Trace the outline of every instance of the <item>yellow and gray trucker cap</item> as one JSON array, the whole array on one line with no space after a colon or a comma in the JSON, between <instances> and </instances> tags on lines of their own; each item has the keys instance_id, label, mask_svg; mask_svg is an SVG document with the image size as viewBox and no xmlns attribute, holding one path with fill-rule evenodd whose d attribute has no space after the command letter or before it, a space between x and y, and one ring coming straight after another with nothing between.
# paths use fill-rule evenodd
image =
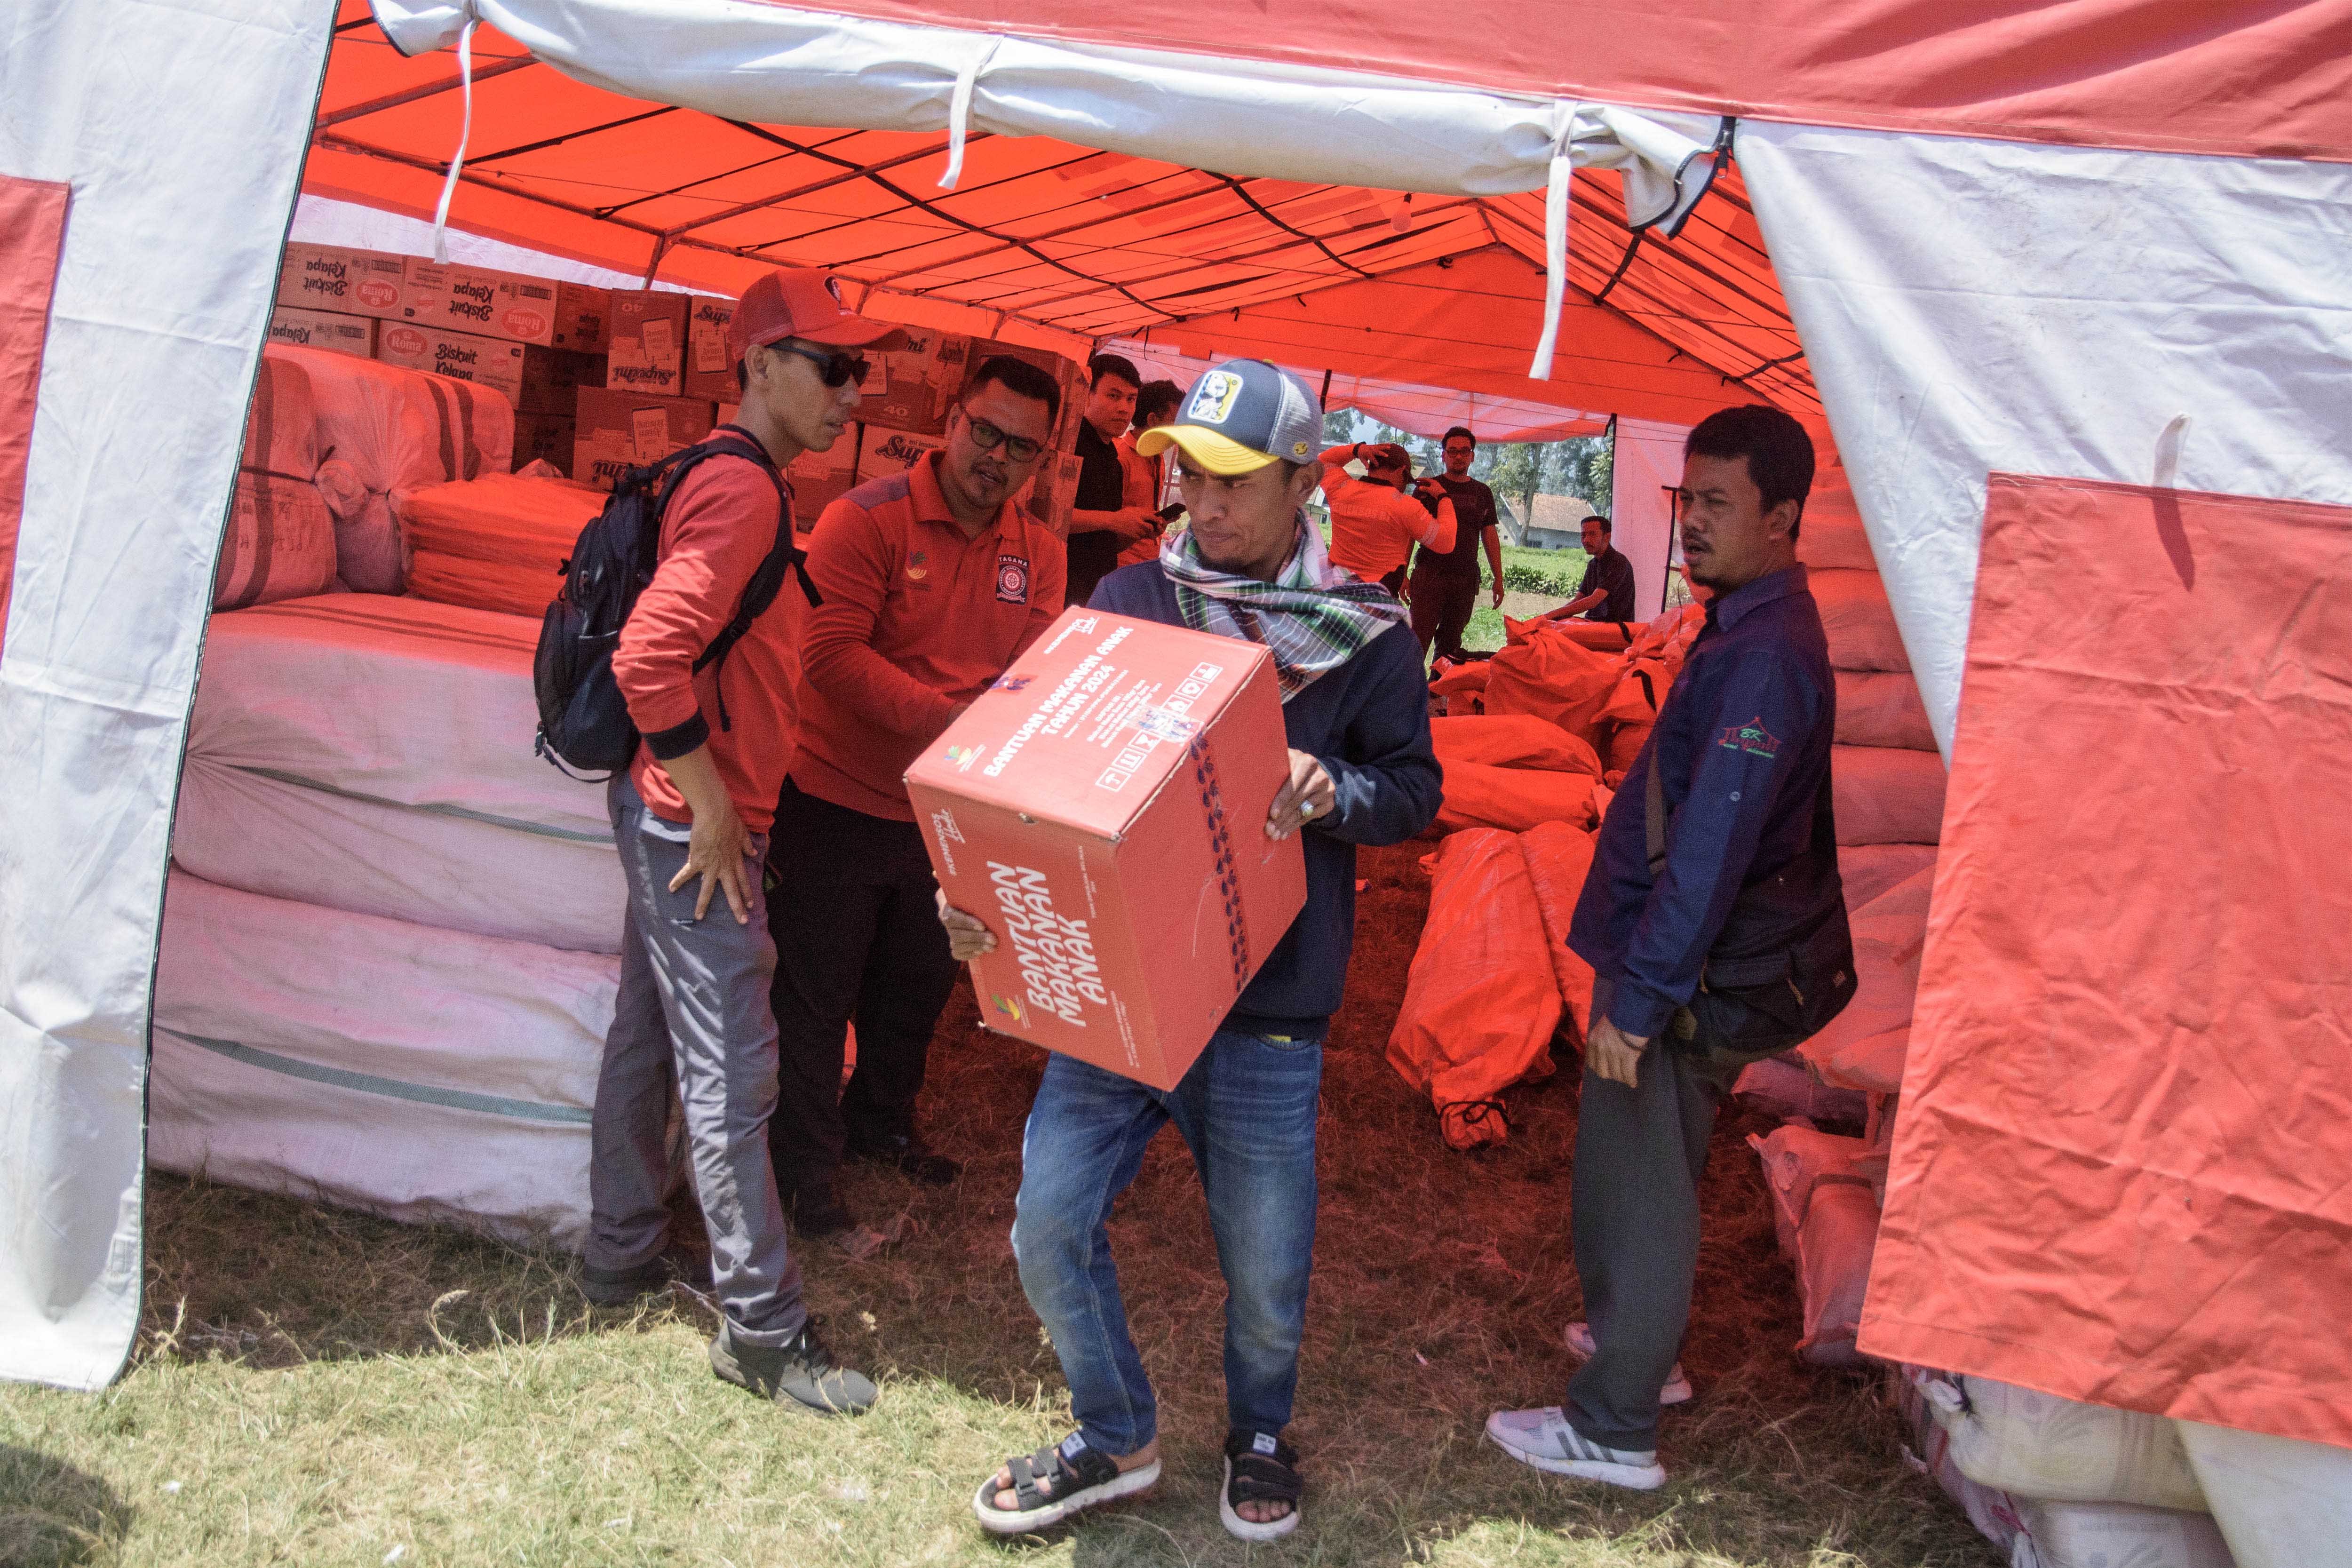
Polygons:
<instances>
[{"instance_id":1,"label":"yellow and gray trucker cap","mask_svg":"<svg viewBox=\"0 0 2352 1568\"><path fill-rule=\"evenodd\" d=\"M1254 471L1279 458L1303 464L1317 458L1322 433L1322 411L1318 401L1296 376L1261 360L1235 360L1204 372L1185 395L1175 422L1146 430L1137 437L1136 451L1149 458L1173 445L1181 447L1193 467L1219 476L1237 476Z\"/></svg>"}]
</instances>

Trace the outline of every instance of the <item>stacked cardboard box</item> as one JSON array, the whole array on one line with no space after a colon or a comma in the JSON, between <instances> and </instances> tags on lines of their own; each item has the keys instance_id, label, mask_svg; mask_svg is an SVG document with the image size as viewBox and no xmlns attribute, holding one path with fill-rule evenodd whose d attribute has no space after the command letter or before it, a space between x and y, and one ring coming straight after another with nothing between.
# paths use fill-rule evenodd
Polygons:
<instances>
[{"instance_id":1,"label":"stacked cardboard box","mask_svg":"<svg viewBox=\"0 0 2352 1568\"><path fill-rule=\"evenodd\" d=\"M313 348L365 358L374 358L379 323L375 319L301 309L280 305L273 313L268 331L269 341L293 347Z\"/></svg>"},{"instance_id":2,"label":"stacked cardboard box","mask_svg":"<svg viewBox=\"0 0 2352 1568\"><path fill-rule=\"evenodd\" d=\"M494 388L515 408L517 464L541 458L568 469L575 447L574 400L577 387L602 385L607 377L604 352L612 308L612 291L592 286L344 247L297 244L288 246L270 334L273 341L339 352Z\"/></svg>"}]
</instances>

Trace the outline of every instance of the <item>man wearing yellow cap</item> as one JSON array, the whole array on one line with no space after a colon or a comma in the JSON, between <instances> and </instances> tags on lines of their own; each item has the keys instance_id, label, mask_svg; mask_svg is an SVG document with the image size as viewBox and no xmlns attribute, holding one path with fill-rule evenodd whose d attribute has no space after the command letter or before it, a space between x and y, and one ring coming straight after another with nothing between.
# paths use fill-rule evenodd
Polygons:
<instances>
[{"instance_id":1,"label":"man wearing yellow cap","mask_svg":"<svg viewBox=\"0 0 2352 1568\"><path fill-rule=\"evenodd\" d=\"M1013 1241L1024 1289L1062 1361L1079 1427L1057 1446L1015 1458L980 1485L973 1507L989 1531L1013 1535L1045 1528L1087 1507L1150 1488L1160 1477L1156 1403L1125 1317L1105 1224L1160 1128L1172 1121L1193 1152L1228 1289L1224 1359L1229 1415L1220 1518L1231 1534L1256 1542L1297 1528L1302 1491L1296 1454L1281 1436L1292 1415L1316 1217L1315 1134L1324 1034L1341 999L1353 932L1356 845L1399 843L1432 821L1441 795L1418 648L1393 595L1332 564L1301 508L1321 479L1319 405L1300 383L1270 364L1244 360L1206 372L1187 394L1175 422L1142 432L1140 455L1174 449L1190 527L1165 539L1159 559L1113 572L1089 599L1093 608L1259 643L1273 655L1283 699L1291 767L1264 825L1269 837L1302 836L1307 879L1307 904L1176 1089L1160 1090L1063 1055L1050 1057L1028 1124ZM968 961L996 941L979 917L942 909L956 957Z\"/></svg>"}]
</instances>

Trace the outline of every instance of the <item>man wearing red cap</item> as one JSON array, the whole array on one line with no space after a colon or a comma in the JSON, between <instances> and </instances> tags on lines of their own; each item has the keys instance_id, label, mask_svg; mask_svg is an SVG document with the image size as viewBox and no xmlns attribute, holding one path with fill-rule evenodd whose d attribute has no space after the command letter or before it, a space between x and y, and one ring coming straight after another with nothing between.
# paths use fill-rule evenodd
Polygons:
<instances>
[{"instance_id":1,"label":"man wearing red cap","mask_svg":"<svg viewBox=\"0 0 2352 1568\"><path fill-rule=\"evenodd\" d=\"M682 1103L693 1177L709 1231L712 1288L724 1320L709 1352L716 1373L759 1394L834 1413L866 1409L877 1392L866 1376L835 1363L805 1312L769 1154L766 1129L778 1098L778 1033L769 996L777 955L764 915L761 868L779 787L796 739L804 596L788 583L723 660L700 658L735 616L753 576L791 527L781 476L740 455L702 459L678 485L659 519L657 566L621 632L611 669L642 741L630 768L608 785L609 806L629 892L620 985L598 1088L592 1131L592 1229L582 1286L599 1305L620 1305L662 1288L688 1266L667 1252L665 1125L673 1082ZM730 326L742 401L730 431L760 447L777 471L801 454L830 448L856 411L866 350L904 340L900 329L851 314L822 271L769 272L746 289Z\"/></svg>"}]
</instances>

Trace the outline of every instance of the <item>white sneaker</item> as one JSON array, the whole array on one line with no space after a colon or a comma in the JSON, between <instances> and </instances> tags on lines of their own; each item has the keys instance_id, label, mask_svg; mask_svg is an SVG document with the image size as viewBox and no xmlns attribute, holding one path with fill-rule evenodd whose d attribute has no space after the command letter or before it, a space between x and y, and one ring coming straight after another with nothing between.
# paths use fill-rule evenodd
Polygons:
<instances>
[{"instance_id":1,"label":"white sneaker","mask_svg":"<svg viewBox=\"0 0 2352 1568\"><path fill-rule=\"evenodd\" d=\"M1567 1423L1560 1406L1496 1412L1486 1422L1486 1436L1513 1458L1546 1472L1639 1490L1655 1489L1664 1482L1665 1471L1658 1463L1655 1450L1622 1450L1605 1447L1580 1435Z\"/></svg>"},{"instance_id":2,"label":"white sneaker","mask_svg":"<svg viewBox=\"0 0 2352 1568\"><path fill-rule=\"evenodd\" d=\"M1588 1321L1575 1321L1567 1326L1564 1337L1566 1347L1573 1359L1580 1363L1589 1361L1595 1352L1595 1341ZM1660 1394L1660 1405L1673 1405L1691 1401L1696 1394L1678 1360L1673 1366Z\"/></svg>"}]
</instances>

